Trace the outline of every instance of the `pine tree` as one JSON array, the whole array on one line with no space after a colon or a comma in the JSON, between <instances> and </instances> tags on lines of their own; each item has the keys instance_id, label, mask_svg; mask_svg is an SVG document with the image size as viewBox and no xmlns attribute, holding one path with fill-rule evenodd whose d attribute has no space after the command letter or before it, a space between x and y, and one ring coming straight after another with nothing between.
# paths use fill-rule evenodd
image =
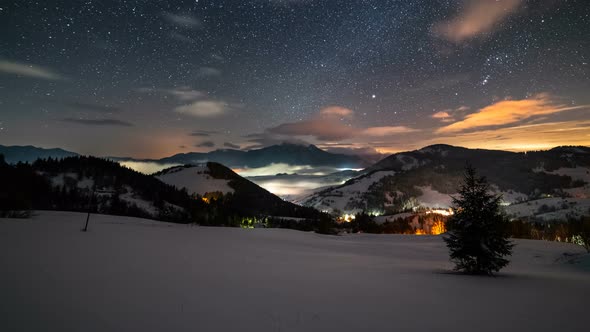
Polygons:
<instances>
[{"instance_id":1,"label":"pine tree","mask_svg":"<svg viewBox=\"0 0 590 332\"><path fill-rule=\"evenodd\" d=\"M468 165L465 170L464 181L459 189L459 195L453 198L453 205L454 215L448 220L447 225L448 232L444 239L450 252L450 258L455 264L455 270L471 274L491 274L498 271L509 263L507 257L511 255L513 245L508 238L507 218L503 213L500 206L501 196L490 193L489 186L485 177L477 176L475 169Z\"/></svg>"}]
</instances>

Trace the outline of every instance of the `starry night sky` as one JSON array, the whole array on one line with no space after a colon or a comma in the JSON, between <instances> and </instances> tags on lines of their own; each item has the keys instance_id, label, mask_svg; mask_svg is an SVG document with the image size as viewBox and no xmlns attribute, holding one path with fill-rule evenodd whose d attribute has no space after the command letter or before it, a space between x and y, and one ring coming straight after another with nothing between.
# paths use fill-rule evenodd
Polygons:
<instances>
[{"instance_id":1,"label":"starry night sky","mask_svg":"<svg viewBox=\"0 0 590 332\"><path fill-rule=\"evenodd\" d=\"M0 144L60 147L81 153L107 156L162 157L181 152L206 151L221 148L250 148L285 142L310 142L330 151L364 153L400 151L437 143L496 149L521 150L542 149L560 145L590 145L590 6L587 0L489 0L453 1L321 0L63 1L18 1L1 1L0 12Z\"/></svg>"}]
</instances>

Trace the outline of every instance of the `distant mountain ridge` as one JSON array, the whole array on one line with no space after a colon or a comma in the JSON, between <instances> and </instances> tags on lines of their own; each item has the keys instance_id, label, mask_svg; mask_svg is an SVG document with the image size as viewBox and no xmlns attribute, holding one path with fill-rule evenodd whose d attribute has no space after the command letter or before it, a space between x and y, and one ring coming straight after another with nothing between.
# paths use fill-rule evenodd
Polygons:
<instances>
[{"instance_id":1,"label":"distant mountain ridge","mask_svg":"<svg viewBox=\"0 0 590 332\"><path fill-rule=\"evenodd\" d=\"M49 149L36 147L31 145L25 146L8 146L0 145L0 154L4 155L4 158L7 163L12 164L20 162L25 162L32 163L38 159L55 158L62 158L76 156L79 154L59 148L53 148Z\"/></svg>"},{"instance_id":2,"label":"distant mountain ridge","mask_svg":"<svg viewBox=\"0 0 590 332\"><path fill-rule=\"evenodd\" d=\"M321 190L299 201L304 205L314 207L320 210L347 213L365 211L380 214L393 214L418 207L445 208L451 204L450 195L455 194L461 181L465 165L468 163L475 167L480 175L486 176L497 192L503 194L508 213L523 216L539 216L546 219L563 219L583 215L590 215L590 147L572 146L557 147L546 151L516 152L465 148L440 144L430 146L417 150L394 154L363 170L361 175L348 181L342 185Z\"/></svg>"},{"instance_id":3,"label":"distant mountain ridge","mask_svg":"<svg viewBox=\"0 0 590 332\"><path fill-rule=\"evenodd\" d=\"M297 205L284 200L239 175L226 166L213 162L209 162L201 165L188 165L173 167L154 174L155 178L165 183L187 191L190 194L197 194L203 196L209 194L221 193L232 198L228 208L236 210L260 215L285 216L307 218L319 218L319 213L313 209Z\"/></svg>"},{"instance_id":4,"label":"distant mountain ridge","mask_svg":"<svg viewBox=\"0 0 590 332\"><path fill-rule=\"evenodd\" d=\"M278 145L274 145L263 148L243 151L243 150L226 149L203 153L194 152L179 154L169 157L156 160L152 160L162 163L195 164L195 163L212 162L220 163L229 167L240 167L257 168L280 163L292 165L331 166L341 168L364 168L369 164L359 156L330 153L312 145L301 145L285 143Z\"/></svg>"},{"instance_id":5,"label":"distant mountain ridge","mask_svg":"<svg viewBox=\"0 0 590 332\"><path fill-rule=\"evenodd\" d=\"M241 177L230 169L218 163L209 163L198 166L179 166L158 173L154 176L143 174L122 166L117 162L95 157L78 156L59 159L40 159L31 164L9 165L0 156L0 211L37 209L92 212L132 216L184 223L196 222L206 225L235 225L244 217L262 217L277 216L317 220L321 214L314 209L297 205L283 200L253 183ZM172 181L169 175L181 177ZM206 196L209 192L214 195Z\"/></svg>"}]
</instances>

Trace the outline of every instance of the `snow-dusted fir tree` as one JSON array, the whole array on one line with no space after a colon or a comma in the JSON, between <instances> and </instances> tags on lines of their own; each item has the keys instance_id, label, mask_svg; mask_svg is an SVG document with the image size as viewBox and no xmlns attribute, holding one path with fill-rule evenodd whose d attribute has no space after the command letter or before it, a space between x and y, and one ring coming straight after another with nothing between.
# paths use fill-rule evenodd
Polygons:
<instances>
[{"instance_id":1,"label":"snow-dusted fir tree","mask_svg":"<svg viewBox=\"0 0 590 332\"><path fill-rule=\"evenodd\" d=\"M464 180L459 189L458 196L453 198L453 205L454 215L448 220L447 225L448 232L444 239L450 251L450 258L455 264L455 269L470 274L491 274L498 271L509 263L507 257L511 255L513 245L510 240L506 223L509 222L500 207L501 196L492 194L486 179L477 175L475 169L469 165L465 168Z\"/></svg>"}]
</instances>

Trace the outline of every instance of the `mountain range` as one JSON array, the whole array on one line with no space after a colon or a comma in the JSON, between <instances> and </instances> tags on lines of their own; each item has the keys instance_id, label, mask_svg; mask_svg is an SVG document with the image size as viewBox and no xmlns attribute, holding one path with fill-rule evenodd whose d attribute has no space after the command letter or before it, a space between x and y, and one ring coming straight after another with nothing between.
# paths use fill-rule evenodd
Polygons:
<instances>
[{"instance_id":1,"label":"mountain range","mask_svg":"<svg viewBox=\"0 0 590 332\"><path fill-rule=\"evenodd\" d=\"M320 214L314 209L297 205L283 200L255 184L241 177L230 169L220 164L211 162L200 165L190 165L171 168L152 175L146 175L122 166L116 162L100 158L80 156L68 157L61 159L40 159L31 164L22 164L12 165L4 162L0 156L0 212L12 210L55 210L93 212L141 217L182 223L195 222L206 225L225 225L231 221L239 222L241 218L267 216L312 219L319 218Z\"/></svg>"},{"instance_id":2,"label":"mountain range","mask_svg":"<svg viewBox=\"0 0 590 332\"><path fill-rule=\"evenodd\" d=\"M183 153L159 159L139 159L128 157L108 157L108 159L119 161L128 161L151 162L167 165L174 164L182 165L189 164L199 164L209 162L216 162L232 168L256 168L263 167L273 164L304 165L312 167L328 166L335 168L349 168L358 169L368 167L371 163L360 156L331 153L323 150L313 145L303 145L285 143L257 149L247 150L222 149L204 153L198 152ZM6 162L10 163L23 162L32 162L40 158L62 158L79 154L61 149L47 149L30 146L0 146L0 154L4 154Z\"/></svg>"},{"instance_id":3,"label":"mountain range","mask_svg":"<svg viewBox=\"0 0 590 332\"><path fill-rule=\"evenodd\" d=\"M29 145L27 146L8 146L0 145L0 154L4 156L5 161L10 164L21 162L31 163L38 159L55 158L62 158L76 156L79 154L58 148L46 149Z\"/></svg>"},{"instance_id":4,"label":"mountain range","mask_svg":"<svg viewBox=\"0 0 590 332\"><path fill-rule=\"evenodd\" d=\"M448 208L462 180L465 166L469 164L489 180L494 191L502 195L507 212L516 217L537 217L541 219L562 219L590 214L590 147L560 147L545 151L525 152L520 153L494 150L470 149L446 145L433 145L418 150L394 154L363 170L361 175L349 180L344 184L323 189L297 200L301 204L337 214L367 211L377 215L392 215L421 207L428 208Z\"/></svg>"},{"instance_id":5,"label":"mountain range","mask_svg":"<svg viewBox=\"0 0 590 332\"><path fill-rule=\"evenodd\" d=\"M251 212L258 213L262 205L281 206L281 210L294 216L296 208L279 203L284 201L269 192L285 191L282 197L300 205L335 214L347 214L365 211L373 214L390 216L420 208L449 208L452 198L461 182L464 168L468 163L489 180L492 189L498 194L502 194L507 213L512 216L546 220L563 219L590 214L590 148L581 146L557 147L546 151L516 152L465 148L441 144L429 146L421 149L393 154L359 171L350 171L319 175L301 174L278 174L244 179L227 167L262 167L272 164L280 163L321 167L327 165L342 167L359 167L367 163L359 157L329 153L311 145L282 144L260 149L247 151L229 150L218 150L207 153L195 153L181 154L152 161L167 164L191 165L169 169L155 174L156 178L180 189L185 187L188 192L202 195L209 191L231 193L254 208ZM33 147L0 147L0 154L6 154L7 162L30 161L38 157L62 158L73 153L60 149L41 149ZM206 161L210 159L225 161L226 165ZM248 193L236 192L235 186ZM131 158L116 158L120 161Z\"/></svg>"}]
</instances>

